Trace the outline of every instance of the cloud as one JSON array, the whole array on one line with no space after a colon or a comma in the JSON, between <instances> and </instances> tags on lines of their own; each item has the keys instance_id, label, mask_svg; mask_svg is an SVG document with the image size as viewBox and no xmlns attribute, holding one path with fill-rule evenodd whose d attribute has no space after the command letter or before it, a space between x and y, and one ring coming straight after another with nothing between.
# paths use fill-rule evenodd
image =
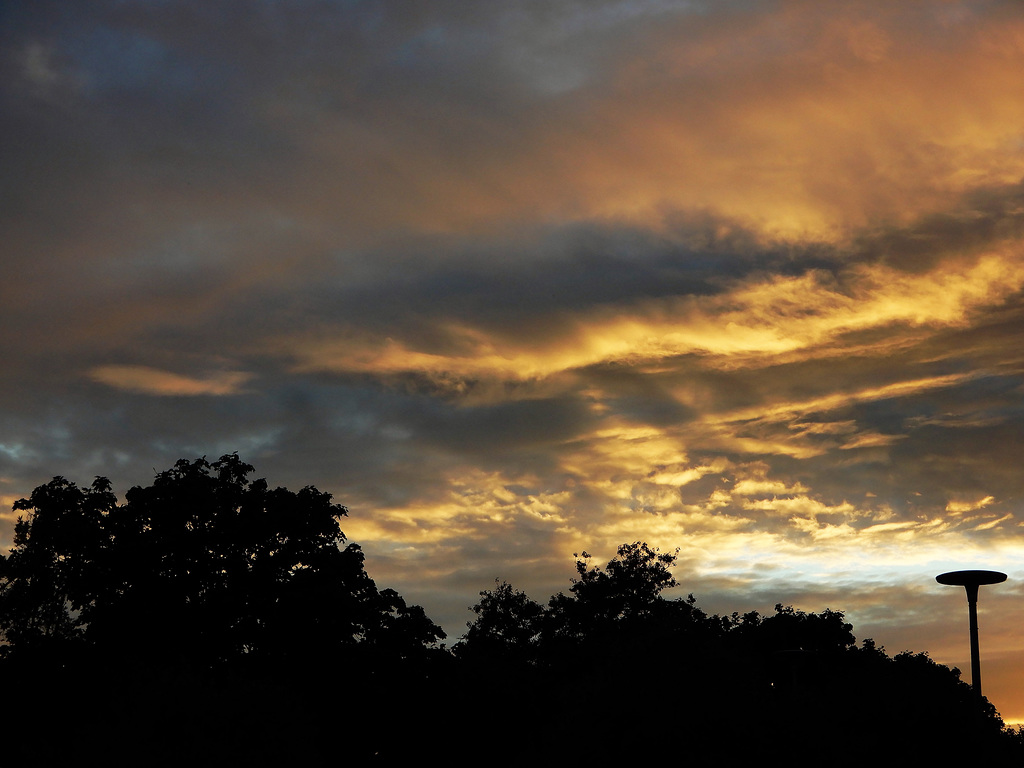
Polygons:
<instances>
[{"instance_id":1,"label":"cloud","mask_svg":"<svg viewBox=\"0 0 1024 768\"><path fill-rule=\"evenodd\" d=\"M40 2L0 11L0 128L11 151L0 154L0 225L6 251L0 293L3 498L20 498L58 472L79 481L108 474L121 492L181 458L238 451L274 484L323 487L352 509L344 530L367 548L369 572L383 585L396 586L457 635L478 590L506 577L540 599L568 585L573 550L608 558L622 541L644 540L680 554L680 579L712 610L769 610L778 601L851 610L859 632L895 649L932 647L956 657L934 574L964 566L1008 568L1019 559L1024 372L1024 103L1017 95L1024 70L1024 13L1013 3L638 2L633 0L499 4L365 2L355 3ZM1008 606L998 630L1009 639L1016 616Z\"/></svg>"},{"instance_id":2,"label":"cloud","mask_svg":"<svg viewBox=\"0 0 1024 768\"><path fill-rule=\"evenodd\" d=\"M995 499L991 496L987 496L974 502L964 502L950 501L946 506L946 511L954 513L963 513L981 509L991 504Z\"/></svg>"},{"instance_id":3,"label":"cloud","mask_svg":"<svg viewBox=\"0 0 1024 768\"><path fill-rule=\"evenodd\" d=\"M969 315L1002 301L1024 285L1024 264L1009 255L990 254L967 263L946 264L923 275L906 275L884 266L855 266L843 275L843 284L836 284L828 277L811 271L795 277L751 278L713 296L685 296L600 306L574 314L562 312L550 316L549 333L540 339L440 320L429 349L393 336L318 332L311 339L282 339L276 344L297 358L297 371L330 370L386 376L401 373L419 373L428 377L485 378L518 381L541 378L597 364L643 365L685 354L713 356L725 367L756 365L758 360L812 354L824 347L829 355L841 354L843 335L902 324L910 326L959 326L969 321Z\"/></svg>"},{"instance_id":4,"label":"cloud","mask_svg":"<svg viewBox=\"0 0 1024 768\"><path fill-rule=\"evenodd\" d=\"M89 377L95 381L129 392L163 396L193 396L208 395L221 396L237 394L241 391L241 387L251 378L249 373L234 371L228 371L215 374L205 378L193 378L144 366L128 365L107 365L94 368L89 373Z\"/></svg>"},{"instance_id":5,"label":"cloud","mask_svg":"<svg viewBox=\"0 0 1024 768\"><path fill-rule=\"evenodd\" d=\"M37 95L47 99L65 78L54 63L52 50L39 41L32 41L26 45L22 52L21 60L23 76L34 89Z\"/></svg>"}]
</instances>

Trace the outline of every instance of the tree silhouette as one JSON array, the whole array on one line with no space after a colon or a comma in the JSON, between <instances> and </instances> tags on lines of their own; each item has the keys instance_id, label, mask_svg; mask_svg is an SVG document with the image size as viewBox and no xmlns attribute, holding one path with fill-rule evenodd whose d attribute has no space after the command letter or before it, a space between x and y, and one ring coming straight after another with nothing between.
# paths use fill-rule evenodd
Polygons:
<instances>
[{"instance_id":1,"label":"tree silhouette","mask_svg":"<svg viewBox=\"0 0 1024 768\"><path fill-rule=\"evenodd\" d=\"M180 460L148 485L131 488L120 505L103 477L84 489L58 476L14 505L20 513L12 551L0 563L0 677L17 695L21 711L54 715L26 719L6 745L2 765L49 765L100 758L108 765L163 764L216 760L254 765L327 764L336 761L334 740L325 738L342 716L351 732L345 750L360 764L395 752L395 728L412 727L380 718L380 713L421 707L447 653L437 643L445 634L422 610L391 589L380 590L366 572L361 548L347 541L338 523L348 510L311 486L295 492L250 479L253 468L231 453L213 462ZM117 741L102 738L116 728Z\"/></svg>"},{"instance_id":2,"label":"tree silhouette","mask_svg":"<svg viewBox=\"0 0 1024 768\"><path fill-rule=\"evenodd\" d=\"M570 621L582 615L589 622L612 624L622 621L631 621L648 616L657 604L663 590L676 586L676 582L670 570L676 559L676 554L663 554L642 542L618 546L616 557L610 560L604 570L589 563L590 555L584 551L581 558L575 555L578 578L573 580L570 599L558 594L552 605L556 612L565 610Z\"/></svg>"},{"instance_id":3,"label":"tree silhouette","mask_svg":"<svg viewBox=\"0 0 1024 768\"><path fill-rule=\"evenodd\" d=\"M8 645L6 651L17 648L39 653L58 648L66 649L81 643L84 637L85 613L94 598L96 589L94 558L107 546L102 521L116 506L116 499L105 479L97 478L90 488L81 489L62 477L55 477L50 483L35 489L30 498L15 501L14 510L29 512L28 517L20 516L15 526L14 547L8 557L0 556L0 636Z\"/></svg>"},{"instance_id":4,"label":"tree silhouette","mask_svg":"<svg viewBox=\"0 0 1024 768\"><path fill-rule=\"evenodd\" d=\"M480 592L480 601L471 608L476 616L475 620L467 624L468 630L458 647L464 657L483 658L493 662L523 662L533 659L544 613L543 607L523 592L515 589L506 582L496 580L494 589Z\"/></svg>"},{"instance_id":5,"label":"tree silhouette","mask_svg":"<svg viewBox=\"0 0 1024 768\"><path fill-rule=\"evenodd\" d=\"M214 462L181 460L146 487L132 487L118 506L106 478L97 478L90 489L81 489L59 476L14 505L29 514L17 522L14 550L0 561L0 629L9 655L60 643L66 652L73 644L115 657L134 656L181 661L204 668L245 660L294 658L304 660L363 644L403 657L443 639L442 630L392 590L379 591L365 570L361 548L347 543L338 523L348 510L311 486L295 492L247 478L254 469L232 453Z\"/></svg>"},{"instance_id":6,"label":"tree silhouette","mask_svg":"<svg viewBox=\"0 0 1024 768\"><path fill-rule=\"evenodd\" d=\"M669 599L676 556L637 542L622 545L603 568L582 552L569 588L541 604L503 580L481 593L464 636L451 652L438 645L445 633L392 589L379 590L366 571L363 553L339 529L347 510L313 487L294 492L249 477L254 469L232 453L214 462L181 460L147 486L131 488L120 505L103 477L83 489L59 476L19 501L13 550L0 560L0 674L15 706L27 713L0 764L30 765L101 761L112 766L218 760L253 765L336 763L338 723L344 723L344 756L357 764L407 764L429 753L439 760L462 754L491 765L550 764L587 757L594 762L712 760L719 765L746 765L771 753L790 765L947 764L1022 765L1024 736L1003 726L996 710L950 670L918 652L889 656L869 639L858 645L843 611L813 613L778 604L772 614L708 615L692 597Z\"/></svg>"},{"instance_id":7,"label":"tree silhouette","mask_svg":"<svg viewBox=\"0 0 1024 768\"><path fill-rule=\"evenodd\" d=\"M814 614L777 603L773 614L709 615L697 607L695 598L666 599L663 590L677 585L671 570L676 557L639 542L622 545L604 568L593 565L586 551L575 559L576 576L568 592L555 594L544 608L506 582L500 582L473 607L475 618L456 650L474 664L461 682L473 705L463 716L481 733L488 733L487 722L497 718L505 731L533 734L522 744L505 744L500 763L513 766L542 753L547 763L569 761L587 754L605 764L637 759L666 761L700 757L724 766L746 766L772 752L790 765L948 764L1022 765L1024 757L1021 732L1005 729L991 703L976 696L955 671L934 662L925 654L902 653L891 658L868 638L859 647L843 612L829 609Z\"/></svg>"}]
</instances>

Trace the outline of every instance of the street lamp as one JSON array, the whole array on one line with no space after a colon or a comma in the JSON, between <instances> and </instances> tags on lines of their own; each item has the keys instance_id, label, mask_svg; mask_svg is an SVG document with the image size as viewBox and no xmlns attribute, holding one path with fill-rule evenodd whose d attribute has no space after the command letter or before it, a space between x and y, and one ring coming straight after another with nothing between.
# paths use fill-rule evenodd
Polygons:
<instances>
[{"instance_id":1,"label":"street lamp","mask_svg":"<svg viewBox=\"0 0 1024 768\"><path fill-rule=\"evenodd\" d=\"M978 634L977 605L979 586L1004 582L1008 578L1005 573L983 570L964 570L944 573L935 578L938 583L946 585L957 585L964 586L966 591L969 609L972 685L977 694L981 695L980 660Z\"/></svg>"}]
</instances>

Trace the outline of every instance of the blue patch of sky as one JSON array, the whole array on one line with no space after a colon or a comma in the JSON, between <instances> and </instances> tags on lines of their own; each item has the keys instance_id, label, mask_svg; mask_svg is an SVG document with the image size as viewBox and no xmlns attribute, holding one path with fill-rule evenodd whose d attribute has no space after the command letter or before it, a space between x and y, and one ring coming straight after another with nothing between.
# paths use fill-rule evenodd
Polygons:
<instances>
[{"instance_id":1,"label":"blue patch of sky","mask_svg":"<svg viewBox=\"0 0 1024 768\"><path fill-rule=\"evenodd\" d=\"M13 461L20 461L24 459L28 450L24 445L19 443L15 444L10 444L0 443L0 454L8 458Z\"/></svg>"},{"instance_id":2,"label":"blue patch of sky","mask_svg":"<svg viewBox=\"0 0 1024 768\"><path fill-rule=\"evenodd\" d=\"M196 89L200 81L197 63L159 41L136 31L122 30L99 25L85 30L75 30L73 36L65 42L64 49L74 62L76 71L83 78L89 90L99 95L126 90L130 91L155 90L162 94L186 93Z\"/></svg>"}]
</instances>

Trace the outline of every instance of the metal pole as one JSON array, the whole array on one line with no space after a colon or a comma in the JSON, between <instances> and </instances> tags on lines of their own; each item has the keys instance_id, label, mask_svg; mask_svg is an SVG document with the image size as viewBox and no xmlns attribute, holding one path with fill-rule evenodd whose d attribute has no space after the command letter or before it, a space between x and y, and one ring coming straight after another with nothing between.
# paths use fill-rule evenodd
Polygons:
<instances>
[{"instance_id":1,"label":"metal pole","mask_svg":"<svg viewBox=\"0 0 1024 768\"><path fill-rule=\"evenodd\" d=\"M978 584L966 584L965 588L969 607L969 621L971 656L971 663L972 685L976 693L981 697L981 684L979 638L977 610L978 590Z\"/></svg>"}]
</instances>

